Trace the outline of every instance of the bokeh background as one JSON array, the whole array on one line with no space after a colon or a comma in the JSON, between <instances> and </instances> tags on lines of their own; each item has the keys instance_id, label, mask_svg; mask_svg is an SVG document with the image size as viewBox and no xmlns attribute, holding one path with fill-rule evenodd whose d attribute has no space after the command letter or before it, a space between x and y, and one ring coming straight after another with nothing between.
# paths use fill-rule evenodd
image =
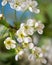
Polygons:
<instances>
[{"instance_id":1,"label":"bokeh background","mask_svg":"<svg viewBox=\"0 0 52 65\"><path fill-rule=\"evenodd\" d=\"M27 11L24 13L20 11L21 12L15 12L15 10L11 9L8 3L6 6L2 7L1 4L2 0L0 0L0 15L2 13L6 19L6 22L11 26L15 26L16 22L18 25L17 26L18 28L20 23L25 21L26 19L30 18L34 18L38 20L41 20L45 25L44 31L43 35L39 36L40 37L39 40L40 40L37 45L40 47L45 44L48 43L46 44L51 43L52 45L52 0L37 0L39 4L38 7L40 9L40 13L39 14L35 14L28 11ZM21 61L22 60L18 61L15 61L15 56L14 58L15 55L14 50L9 50L11 51L6 50L3 42L6 37L6 35L7 37L9 33L8 32L7 28L4 26L0 24L0 65L23 65L22 62L23 64L23 60ZM24 65L29 65L26 61ZM51 48L50 50L52 50ZM51 63L50 65L52 65ZM52 58L51 59L52 61Z\"/></svg>"}]
</instances>

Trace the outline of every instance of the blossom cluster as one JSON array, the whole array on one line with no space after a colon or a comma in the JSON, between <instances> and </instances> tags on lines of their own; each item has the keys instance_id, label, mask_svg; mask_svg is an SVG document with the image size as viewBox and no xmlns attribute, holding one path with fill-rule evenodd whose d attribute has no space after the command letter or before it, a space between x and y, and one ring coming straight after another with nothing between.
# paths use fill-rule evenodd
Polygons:
<instances>
[{"instance_id":1,"label":"blossom cluster","mask_svg":"<svg viewBox=\"0 0 52 65\"><path fill-rule=\"evenodd\" d=\"M43 53L41 49L41 48L35 46L33 42L32 36L35 32L39 32L37 33L42 34L43 32L44 26L45 25L40 22L42 21L37 21L34 19L28 19L26 23L21 23L20 27L15 34L15 36L17 40L17 42L15 40L12 40L9 36L4 42L4 43L6 47L6 49L10 50L11 49L15 49L16 53L15 60L19 61L18 60L18 59L22 59L24 55L27 55L28 53L28 60L36 60L37 63L38 60L43 63L42 61L44 60L45 62L44 56L43 58ZM17 44L15 43L19 43ZM26 53L26 51L27 51L27 52Z\"/></svg>"},{"instance_id":2,"label":"blossom cluster","mask_svg":"<svg viewBox=\"0 0 52 65\"><path fill-rule=\"evenodd\" d=\"M37 1L33 0L3 0L1 4L3 5L1 6L5 6L8 2L11 8L16 10L19 11L24 11L28 9L30 12L39 13L40 11L37 7L38 4Z\"/></svg>"},{"instance_id":3,"label":"blossom cluster","mask_svg":"<svg viewBox=\"0 0 52 65\"><path fill-rule=\"evenodd\" d=\"M44 24L43 25L41 21L38 20L38 21L36 19L29 19L25 23L21 23L20 28L16 31L16 33L15 33L15 39L16 39L16 41L12 39L11 37L7 37L4 42L6 49L10 50L10 49L14 49L16 53L15 60L18 61L20 59L24 58L24 56L28 58L29 61L39 62L38 63L44 63L45 65L46 61L44 57L44 55L42 49L41 48L34 45L36 44L36 39L33 37L35 32L37 32L38 34L40 34L40 35L43 34L43 30L45 26L44 26ZM17 10L17 11L24 11L28 9L30 12L39 13L40 11L39 9L37 9L37 5L38 5L37 1L34 0L3 0L1 4L2 4L2 6L5 6L8 2L11 8ZM33 40L35 40L33 41ZM33 37L33 38L32 38ZM34 42L35 41L35 42ZM35 43L35 44L34 43Z\"/></svg>"}]
</instances>

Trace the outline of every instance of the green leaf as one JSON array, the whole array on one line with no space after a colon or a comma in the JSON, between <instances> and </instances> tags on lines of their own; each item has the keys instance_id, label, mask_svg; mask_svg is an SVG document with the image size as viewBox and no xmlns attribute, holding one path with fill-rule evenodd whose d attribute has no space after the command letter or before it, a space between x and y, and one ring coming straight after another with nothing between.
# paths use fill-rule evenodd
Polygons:
<instances>
[{"instance_id":1,"label":"green leaf","mask_svg":"<svg viewBox=\"0 0 52 65\"><path fill-rule=\"evenodd\" d=\"M11 57L15 56L15 53L1 53L0 51L0 60L4 61L8 58L12 58Z\"/></svg>"},{"instance_id":2,"label":"green leaf","mask_svg":"<svg viewBox=\"0 0 52 65\"><path fill-rule=\"evenodd\" d=\"M8 36L9 32L7 28L1 25L0 26L0 39L4 38Z\"/></svg>"}]
</instances>

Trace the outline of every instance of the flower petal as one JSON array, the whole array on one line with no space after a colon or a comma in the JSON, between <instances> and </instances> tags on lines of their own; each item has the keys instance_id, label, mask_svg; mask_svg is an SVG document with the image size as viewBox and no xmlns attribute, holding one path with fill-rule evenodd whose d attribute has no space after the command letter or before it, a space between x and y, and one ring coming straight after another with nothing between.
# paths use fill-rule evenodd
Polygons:
<instances>
[{"instance_id":1,"label":"flower petal","mask_svg":"<svg viewBox=\"0 0 52 65\"><path fill-rule=\"evenodd\" d=\"M32 42L32 39L29 37L25 37L24 40L25 44L26 43Z\"/></svg>"},{"instance_id":2,"label":"flower petal","mask_svg":"<svg viewBox=\"0 0 52 65\"><path fill-rule=\"evenodd\" d=\"M17 40L19 43L23 42L23 39L21 38L17 38Z\"/></svg>"},{"instance_id":3,"label":"flower petal","mask_svg":"<svg viewBox=\"0 0 52 65\"><path fill-rule=\"evenodd\" d=\"M15 7L16 10L19 11L21 10L21 6L17 6L17 8Z\"/></svg>"},{"instance_id":4,"label":"flower petal","mask_svg":"<svg viewBox=\"0 0 52 65\"><path fill-rule=\"evenodd\" d=\"M29 7L29 11L32 12L33 12L33 11L32 7Z\"/></svg>"},{"instance_id":5,"label":"flower petal","mask_svg":"<svg viewBox=\"0 0 52 65\"><path fill-rule=\"evenodd\" d=\"M8 45L5 45L6 49L10 50L12 48Z\"/></svg>"},{"instance_id":6,"label":"flower petal","mask_svg":"<svg viewBox=\"0 0 52 65\"><path fill-rule=\"evenodd\" d=\"M5 6L7 4L7 0L3 0L1 4L3 5L1 6Z\"/></svg>"},{"instance_id":7,"label":"flower petal","mask_svg":"<svg viewBox=\"0 0 52 65\"><path fill-rule=\"evenodd\" d=\"M43 34L43 30L38 30L36 31L40 34Z\"/></svg>"},{"instance_id":8,"label":"flower petal","mask_svg":"<svg viewBox=\"0 0 52 65\"><path fill-rule=\"evenodd\" d=\"M34 31L34 29L35 28L31 27L27 30L27 34L32 35L33 35Z\"/></svg>"},{"instance_id":9,"label":"flower petal","mask_svg":"<svg viewBox=\"0 0 52 65\"><path fill-rule=\"evenodd\" d=\"M11 48L13 49L17 47L16 46L15 44L11 44Z\"/></svg>"},{"instance_id":10,"label":"flower petal","mask_svg":"<svg viewBox=\"0 0 52 65\"><path fill-rule=\"evenodd\" d=\"M40 13L40 10L35 8L34 11L36 14Z\"/></svg>"},{"instance_id":11,"label":"flower petal","mask_svg":"<svg viewBox=\"0 0 52 65\"><path fill-rule=\"evenodd\" d=\"M35 21L36 20L30 19L27 20L27 25L29 26L33 26Z\"/></svg>"},{"instance_id":12,"label":"flower petal","mask_svg":"<svg viewBox=\"0 0 52 65\"><path fill-rule=\"evenodd\" d=\"M15 56L15 60L18 61L19 56L18 54Z\"/></svg>"},{"instance_id":13,"label":"flower petal","mask_svg":"<svg viewBox=\"0 0 52 65\"><path fill-rule=\"evenodd\" d=\"M34 45L33 43L29 43L29 49L33 49Z\"/></svg>"},{"instance_id":14,"label":"flower petal","mask_svg":"<svg viewBox=\"0 0 52 65\"><path fill-rule=\"evenodd\" d=\"M24 51L22 50L17 54L22 55L23 55Z\"/></svg>"}]
</instances>

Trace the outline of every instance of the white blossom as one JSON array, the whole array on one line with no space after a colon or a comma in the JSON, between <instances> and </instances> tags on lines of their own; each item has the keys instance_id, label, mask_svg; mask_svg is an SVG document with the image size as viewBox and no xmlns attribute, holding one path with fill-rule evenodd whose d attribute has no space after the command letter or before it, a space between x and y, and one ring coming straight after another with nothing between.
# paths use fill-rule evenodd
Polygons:
<instances>
[{"instance_id":1,"label":"white blossom","mask_svg":"<svg viewBox=\"0 0 52 65\"><path fill-rule=\"evenodd\" d=\"M24 34L21 27L18 31L17 29L16 35L17 37L17 41L21 43L22 41L23 43L23 40L26 35L25 32Z\"/></svg>"},{"instance_id":2,"label":"white blossom","mask_svg":"<svg viewBox=\"0 0 52 65\"><path fill-rule=\"evenodd\" d=\"M16 42L9 37L4 41L4 42L6 49L11 50L9 49L14 49L16 46Z\"/></svg>"},{"instance_id":3,"label":"white blossom","mask_svg":"<svg viewBox=\"0 0 52 65\"><path fill-rule=\"evenodd\" d=\"M33 47L32 50L33 54L35 51L35 56L37 53L38 57L41 57L39 58L43 57L43 53L41 49L42 48L37 47Z\"/></svg>"},{"instance_id":4,"label":"white blossom","mask_svg":"<svg viewBox=\"0 0 52 65\"><path fill-rule=\"evenodd\" d=\"M22 23L21 25L21 29L22 28L24 33L28 35L33 35L34 31L34 28L30 26L27 24Z\"/></svg>"},{"instance_id":5,"label":"white blossom","mask_svg":"<svg viewBox=\"0 0 52 65\"><path fill-rule=\"evenodd\" d=\"M15 59L17 62L22 55L23 57L24 52L22 49L20 52L19 50L19 54L18 52L16 56L15 55Z\"/></svg>"},{"instance_id":6,"label":"white blossom","mask_svg":"<svg viewBox=\"0 0 52 65\"><path fill-rule=\"evenodd\" d=\"M31 1L33 0L27 0L28 8L30 12L32 12L39 13L40 11L41 10L37 9L37 5L38 5L37 1L33 1L35 0Z\"/></svg>"},{"instance_id":7,"label":"white blossom","mask_svg":"<svg viewBox=\"0 0 52 65\"><path fill-rule=\"evenodd\" d=\"M18 5L20 4L16 2L14 3L11 2L10 5L11 8L17 10L15 11L20 11L21 9L20 5Z\"/></svg>"},{"instance_id":8,"label":"white blossom","mask_svg":"<svg viewBox=\"0 0 52 65\"><path fill-rule=\"evenodd\" d=\"M36 30L39 34L43 34L44 24L43 24L39 21L35 23L35 26Z\"/></svg>"},{"instance_id":9,"label":"white blossom","mask_svg":"<svg viewBox=\"0 0 52 65\"><path fill-rule=\"evenodd\" d=\"M22 11L25 7L23 0L14 0L9 3L11 8L16 10L17 11Z\"/></svg>"}]
</instances>

